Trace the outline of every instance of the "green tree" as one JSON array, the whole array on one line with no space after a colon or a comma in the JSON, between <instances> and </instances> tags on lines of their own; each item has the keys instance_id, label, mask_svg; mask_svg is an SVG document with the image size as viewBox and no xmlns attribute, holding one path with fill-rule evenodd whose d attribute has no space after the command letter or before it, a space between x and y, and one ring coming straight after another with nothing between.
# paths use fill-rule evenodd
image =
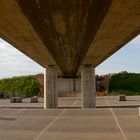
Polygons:
<instances>
[{"instance_id":1,"label":"green tree","mask_svg":"<svg viewBox=\"0 0 140 140\"><path fill-rule=\"evenodd\" d=\"M16 93L17 93L24 97L29 97L34 96L39 94L39 86L37 81L35 77L33 76L20 76L22 77L17 77L2 79L0 81L0 91L5 93L5 95L9 97Z\"/></svg>"}]
</instances>

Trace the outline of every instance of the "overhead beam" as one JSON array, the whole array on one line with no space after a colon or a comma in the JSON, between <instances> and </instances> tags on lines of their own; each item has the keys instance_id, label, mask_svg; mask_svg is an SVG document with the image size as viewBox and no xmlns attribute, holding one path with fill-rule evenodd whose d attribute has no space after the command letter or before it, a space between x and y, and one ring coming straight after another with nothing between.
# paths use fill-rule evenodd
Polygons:
<instances>
[{"instance_id":1,"label":"overhead beam","mask_svg":"<svg viewBox=\"0 0 140 140\"><path fill-rule=\"evenodd\" d=\"M0 3L0 37L9 43L29 57L38 63L42 66L47 67L47 65L56 65L55 61L53 59L47 49L39 38L32 26L21 10L16 0L1 0Z\"/></svg>"},{"instance_id":2,"label":"overhead beam","mask_svg":"<svg viewBox=\"0 0 140 140\"><path fill-rule=\"evenodd\" d=\"M127 43L130 41L140 33L140 1L138 0L133 1L131 0L113 0L112 4L97 33L95 38L93 40L85 57L82 63L82 64L91 65L91 64L95 67L105 60L110 56L113 54Z\"/></svg>"},{"instance_id":3,"label":"overhead beam","mask_svg":"<svg viewBox=\"0 0 140 140\"><path fill-rule=\"evenodd\" d=\"M32 25L38 35L50 53L53 57L59 67L62 71L65 77L72 77L76 75L77 70L81 64L81 63L84 58L93 39L96 35L97 31L101 24L111 5L112 0L72 0L68 1L64 0L47 0L35 1L21 0L17 0L22 10Z\"/></svg>"}]
</instances>

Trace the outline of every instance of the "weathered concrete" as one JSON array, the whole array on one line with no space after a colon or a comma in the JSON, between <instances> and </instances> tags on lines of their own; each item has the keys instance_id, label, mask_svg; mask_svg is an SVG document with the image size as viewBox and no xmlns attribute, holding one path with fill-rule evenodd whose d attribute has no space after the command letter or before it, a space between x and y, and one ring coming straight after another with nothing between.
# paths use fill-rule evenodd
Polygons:
<instances>
[{"instance_id":1,"label":"weathered concrete","mask_svg":"<svg viewBox=\"0 0 140 140\"><path fill-rule=\"evenodd\" d=\"M32 97L31 98L31 103L38 103L38 97L36 96Z\"/></svg>"},{"instance_id":2,"label":"weathered concrete","mask_svg":"<svg viewBox=\"0 0 140 140\"><path fill-rule=\"evenodd\" d=\"M21 103L22 102L22 98L20 97L11 97L10 99L10 103Z\"/></svg>"},{"instance_id":3,"label":"weathered concrete","mask_svg":"<svg viewBox=\"0 0 140 140\"><path fill-rule=\"evenodd\" d=\"M126 95L119 95L118 98L119 101L126 101Z\"/></svg>"},{"instance_id":4,"label":"weathered concrete","mask_svg":"<svg viewBox=\"0 0 140 140\"><path fill-rule=\"evenodd\" d=\"M58 92L61 92L59 93L64 92L69 92L67 91L71 92L75 90L73 88L74 84L73 86L74 82L74 79L72 78L58 78Z\"/></svg>"},{"instance_id":5,"label":"weathered concrete","mask_svg":"<svg viewBox=\"0 0 140 140\"><path fill-rule=\"evenodd\" d=\"M47 78L46 72L46 68L44 68L44 102L43 106L44 104L44 109L48 108L47 107L47 99L46 86L46 76Z\"/></svg>"},{"instance_id":6,"label":"weathered concrete","mask_svg":"<svg viewBox=\"0 0 140 140\"><path fill-rule=\"evenodd\" d=\"M84 65L92 65L95 67L97 66L106 59L122 47L127 43L138 35L140 34L140 27L139 29L140 21L140 1L138 0L113 0L111 5L94 39L93 39L91 44L82 63Z\"/></svg>"},{"instance_id":7,"label":"weathered concrete","mask_svg":"<svg viewBox=\"0 0 140 140\"><path fill-rule=\"evenodd\" d=\"M59 95L63 94L64 93L68 93L68 95L71 91L71 93L74 92L80 92L81 90L81 79L79 78L58 78L58 91Z\"/></svg>"},{"instance_id":8,"label":"weathered concrete","mask_svg":"<svg viewBox=\"0 0 140 140\"><path fill-rule=\"evenodd\" d=\"M49 108L56 108L57 106L57 98L58 94L57 89L57 72L56 68L52 66L48 66L46 69L46 72L44 74L46 75L44 79L44 88L45 86L44 95L45 95L44 98L44 109Z\"/></svg>"},{"instance_id":9,"label":"weathered concrete","mask_svg":"<svg viewBox=\"0 0 140 140\"><path fill-rule=\"evenodd\" d=\"M137 108L128 108L126 109L112 109L118 122L117 124L112 113L110 109L53 109L46 110L40 109L0 109L0 139L3 140L60 140L124 140L123 134L127 140L139 140L140 136L140 119L137 115ZM120 128L122 129L123 135L120 131ZM120 127L118 127L118 123Z\"/></svg>"},{"instance_id":10,"label":"weathered concrete","mask_svg":"<svg viewBox=\"0 0 140 140\"><path fill-rule=\"evenodd\" d=\"M81 78L76 78L75 81L75 91L80 92L81 92Z\"/></svg>"},{"instance_id":11,"label":"weathered concrete","mask_svg":"<svg viewBox=\"0 0 140 140\"><path fill-rule=\"evenodd\" d=\"M96 106L96 94L95 79L95 71L94 67L90 66L82 66L81 69L81 89L82 103L82 107L85 108L95 108Z\"/></svg>"},{"instance_id":12,"label":"weathered concrete","mask_svg":"<svg viewBox=\"0 0 140 140\"><path fill-rule=\"evenodd\" d=\"M118 100L117 96L106 96L104 97L96 97L96 108L112 108L136 108L140 107L140 96L127 96L127 101L123 102L118 101ZM38 98L38 103L31 103L31 99L29 98L23 98L22 101L22 103L10 103L10 99L1 99L0 102L0 108L38 108L43 109L43 98ZM59 97L58 100L58 108L71 108L72 103L73 105L72 108L81 108L81 98L79 97ZM76 99L76 102L73 104L73 103ZM137 114L138 116L138 111Z\"/></svg>"},{"instance_id":13,"label":"weathered concrete","mask_svg":"<svg viewBox=\"0 0 140 140\"><path fill-rule=\"evenodd\" d=\"M48 65L56 65L60 76L67 77L75 77L76 75L80 75L80 71L78 71L80 65L92 65L95 67L99 65L103 61L136 36L140 33L140 27L139 29L140 21L140 0L72 0L68 1L60 0L59 1L45 0L40 1L38 0L34 1L16 0L1 0L0 9L0 36L22 52L27 55L40 64L45 67Z\"/></svg>"},{"instance_id":14,"label":"weathered concrete","mask_svg":"<svg viewBox=\"0 0 140 140\"><path fill-rule=\"evenodd\" d=\"M89 47L89 45L96 34L96 33L106 14L111 4L111 0L105 1L107 0L98 1L100 0L85 0L87 1L79 0L74 0L66 1L62 0L58 1L47 0L45 1L31 1L17 0L18 3L21 9L30 22L32 26L55 60L57 64L61 69L66 77L72 77L76 74L77 70L81 63ZM40 18L35 18L38 17Z\"/></svg>"}]
</instances>

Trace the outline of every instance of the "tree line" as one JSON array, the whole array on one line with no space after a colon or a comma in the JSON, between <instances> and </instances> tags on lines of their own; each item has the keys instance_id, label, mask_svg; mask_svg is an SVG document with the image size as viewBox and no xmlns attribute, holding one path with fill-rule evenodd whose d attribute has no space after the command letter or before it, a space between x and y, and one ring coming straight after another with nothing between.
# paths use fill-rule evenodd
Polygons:
<instances>
[{"instance_id":1,"label":"tree line","mask_svg":"<svg viewBox=\"0 0 140 140\"><path fill-rule=\"evenodd\" d=\"M3 92L5 96L8 97L15 96L13 95L17 94L23 97L29 97L34 96L39 94L39 86L37 80L34 76L21 76L19 77L8 78L2 79L0 81L0 91L2 94Z\"/></svg>"},{"instance_id":2,"label":"tree line","mask_svg":"<svg viewBox=\"0 0 140 140\"><path fill-rule=\"evenodd\" d=\"M125 71L120 73L114 74L112 75L109 82L109 86L108 89L109 93L115 94L122 93L120 94L133 95L140 95L140 74L138 73L129 73Z\"/></svg>"}]
</instances>

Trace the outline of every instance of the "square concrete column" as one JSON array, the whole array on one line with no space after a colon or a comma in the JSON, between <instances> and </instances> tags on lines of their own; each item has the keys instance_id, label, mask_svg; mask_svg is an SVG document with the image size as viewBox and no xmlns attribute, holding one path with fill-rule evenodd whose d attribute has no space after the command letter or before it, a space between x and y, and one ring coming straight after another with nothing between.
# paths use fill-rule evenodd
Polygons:
<instances>
[{"instance_id":1,"label":"square concrete column","mask_svg":"<svg viewBox=\"0 0 140 140\"><path fill-rule=\"evenodd\" d=\"M48 67L44 69L44 109L49 108L56 108L57 106L57 72L56 68L55 68L52 66L48 66Z\"/></svg>"},{"instance_id":2,"label":"square concrete column","mask_svg":"<svg viewBox=\"0 0 140 140\"><path fill-rule=\"evenodd\" d=\"M82 66L81 69L81 88L82 104L82 108L95 108L96 106L96 94L95 79L95 71L94 67L90 66Z\"/></svg>"}]
</instances>

